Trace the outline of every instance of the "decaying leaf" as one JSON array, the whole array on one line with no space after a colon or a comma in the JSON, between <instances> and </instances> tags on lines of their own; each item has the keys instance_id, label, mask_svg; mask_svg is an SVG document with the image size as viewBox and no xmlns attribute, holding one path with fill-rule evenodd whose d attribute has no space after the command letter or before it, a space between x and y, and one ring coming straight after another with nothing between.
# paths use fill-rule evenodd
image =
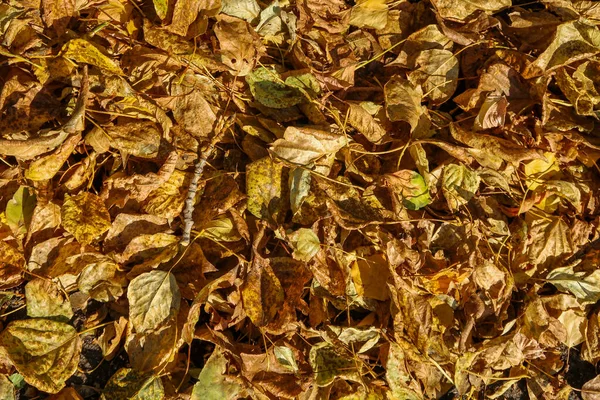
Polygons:
<instances>
[{"instance_id":1,"label":"decaying leaf","mask_svg":"<svg viewBox=\"0 0 600 400\"><path fill-rule=\"evenodd\" d=\"M5 350L9 358L28 383L41 390L51 393L56 393L65 386L65 382L76 370L81 349L81 343L78 335L73 327L64 323L42 318L12 321L0 335L0 344ZM43 342L39 338L44 338Z\"/></svg>"},{"instance_id":2,"label":"decaying leaf","mask_svg":"<svg viewBox=\"0 0 600 400\"><path fill-rule=\"evenodd\" d=\"M108 230L111 225L110 220L110 216L103 202L98 196L88 192L82 192L75 196L66 195L65 200L61 209L61 218L63 227L77 239L82 244L88 244Z\"/></svg>"},{"instance_id":3,"label":"decaying leaf","mask_svg":"<svg viewBox=\"0 0 600 400\"><path fill-rule=\"evenodd\" d=\"M447 201L449 208L454 211L458 210L460 206L468 203L475 195L478 189L480 182L480 176L475 172L470 170L463 165L452 164L445 166L443 174L442 187L444 195Z\"/></svg>"},{"instance_id":4,"label":"decaying leaf","mask_svg":"<svg viewBox=\"0 0 600 400\"><path fill-rule=\"evenodd\" d=\"M245 312L253 323L258 326L263 326L273 320L283 304L284 298L284 291L268 260L257 256L250 267L243 285L241 288L241 296Z\"/></svg>"}]
</instances>

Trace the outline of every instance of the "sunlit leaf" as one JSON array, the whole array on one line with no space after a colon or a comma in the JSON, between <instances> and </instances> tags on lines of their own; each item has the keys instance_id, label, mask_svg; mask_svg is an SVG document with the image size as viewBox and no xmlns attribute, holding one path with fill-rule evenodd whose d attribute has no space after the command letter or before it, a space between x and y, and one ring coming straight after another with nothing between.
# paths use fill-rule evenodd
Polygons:
<instances>
[{"instance_id":1,"label":"sunlit leaf","mask_svg":"<svg viewBox=\"0 0 600 400\"><path fill-rule=\"evenodd\" d=\"M600 299L600 271L596 270L589 274L585 272L575 272L571 266L553 268L546 277L547 281L562 291L569 292L582 301L586 303L594 303Z\"/></svg>"},{"instance_id":2,"label":"sunlit leaf","mask_svg":"<svg viewBox=\"0 0 600 400\"><path fill-rule=\"evenodd\" d=\"M38 317L52 319L59 321L68 322L74 314L70 303L63 292L60 291L56 283L48 280L36 279L27 283L25 287L25 292L27 308L27 315L34 318Z\"/></svg>"},{"instance_id":3,"label":"sunlit leaf","mask_svg":"<svg viewBox=\"0 0 600 400\"><path fill-rule=\"evenodd\" d=\"M80 63L86 63L97 67L109 73L117 75L122 75L124 74L120 67L101 50L94 44L84 39L77 38L71 40L64 45L61 52L62 56Z\"/></svg>"},{"instance_id":4,"label":"sunlit leaf","mask_svg":"<svg viewBox=\"0 0 600 400\"><path fill-rule=\"evenodd\" d=\"M306 261L310 261L320 249L320 242L318 237L311 229L301 228L296 231L292 232L288 236L293 252L292 256L297 260Z\"/></svg>"},{"instance_id":5,"label":"sunlit leaf","mask_svg":"<svg viewBox=\"0 0 600 400\"><path fill-rule=\"evenodd\" d=\"M129 316L130 320L137 332L142 333L157 328L179 309L181 299L179 289L175 277L170 273L159 270L155 270L143 274L133 279L129 285L127 293L127 297L129 301Z\"/></svg>"},{"instance_id":6,"label":"sunlit leaf","mask_svg":"<svg viewBox=\"0 0 600 400\"><path fill-rule=\"evenodd\" d=\"M65 386L65 382L77 369L81 347L79 336L73 327L64 323L51 320L38 318L39 319L18 320L11 322L0 335L0 345L5 349L8 356L18 370L24 377L26 382L43 391L51 393L56 393Z\"/></svg>"},{"instance_id":7,"label":"sunlit leaf","mask_svg":"<svg viewBox=\"0 0 600 400\"><path fill-rule=\"evenodd\" d=\"M223 349L216 347L198 377L198 382L194 385L191 396L191 400L235 400L243 389L239 383L233 380L229 380L226 374L228 362L223 353Z\"/></svg>"},{"instance_id":8,"label":"sunlit leaf","mask_svg":"<svg viewBox=\"0 0 600 400\"><path fill-rule=\"evenodd\" d=\"M61 211L62 224L66 231L70 233L82 244L88 244L108 230L111 225L110 220L110 216L103 202L98 196L88 192L81 192L74 196L66 195Z\"/></svg>"},{"instance_id":9,"label":"sunlit leaf","mask_svg":"<svg viewBox=\"0 0 600 400\"><path fill-rule=\"evenodd\" d=\"M458 210L460 206L467 204L475 195L478 189L480 181L479 175L475 172L470 170L463 165L449 164L444 169L442 181L442 188L449 207L453 211Z\"/></svg>"}]
</instances>

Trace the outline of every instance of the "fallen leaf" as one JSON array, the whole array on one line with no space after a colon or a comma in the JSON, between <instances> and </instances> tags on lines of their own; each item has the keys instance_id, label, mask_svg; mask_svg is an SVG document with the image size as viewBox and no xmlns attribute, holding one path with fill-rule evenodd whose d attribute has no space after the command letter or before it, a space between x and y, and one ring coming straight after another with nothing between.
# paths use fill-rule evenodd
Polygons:
<instances>
[{"instance_id":1,"label":"fallen leaf","mask_svg":"<svg viewBox=\"0 0 600 400\"><path fill-rule=\"evenodd\" d=\"M127 368L121 368L110 378L103 391L101 398L103 400L118 400L122 399L135 400L159 400L164 398L164 389L160 378L153 376L146 376L137 374L133 369Z\"/></svg>"},{"instance_id":2,"label":"fallen leaf","mask_svg":"<svg viewBox=\"0 0 600 400\"><path fill-rule=\"evenodd\" d=\"M442 179L442 189L449 207L451 211L457 211L459 207L468 203L475 195L478 189L480 182L480 176L475 172L470 170L463 165L450 164L445 166Z\"/></svg>"},{"instance_id":3,"label":"fallen leaf","mask_svg":"<svg viewBox=\"0 0 600 400\"><path fill-rule=\"evenodd\" d=\"M74 314L69 301L65 297L65 293L60 290L56 283L48 280L38 279L27 282L25 286L25 292L27 308L27 316L34 318L46 318L64 322L68 322Z\"/></svg>"},{"instance_id":4,"label":"fallen leaf","mask_svg":"<svg viewBox=\"0 0 600 400\"><path fill-rule=\"evenodd\" d=\"M26 320L17 320L10 323L0 335L0 345L5 349L8 356L17 369L24 377L26 382L40 390L50 393L57 393L64 387L68 378L75 373L79 360L81 344L78 334L73 327L64 323L46 319L37 318ZM41 342L40 338L45 338Z\"/></svg>"},{"instance_id":5,"label":"fallen leaf","mask_svg":"<svg viewBox=\"0 0 600 400\"><path fill-rule=\"evenodd\" d=\"M88 192L81 192L74 196L66 195L65 200L61 209L61 218L64 229L75 237L80 244L85 245L90 243L109 229L111 225L110 216L102 200L98 196Z\"/></svg>"},{"instance_id":6,"label":"fallen leaf","mask_svg":"<svg viewBox=\"0 0 600 400\"><path fill-rule=\"evenodd\" d=\"M129 318L135 330L141 333L156 329L178 310L181 301L180 294L175 278L171 273L159 270L155 270L140 275L132 280L128 287L127 296L129 303Z\"/></svg>"}]
</instances>

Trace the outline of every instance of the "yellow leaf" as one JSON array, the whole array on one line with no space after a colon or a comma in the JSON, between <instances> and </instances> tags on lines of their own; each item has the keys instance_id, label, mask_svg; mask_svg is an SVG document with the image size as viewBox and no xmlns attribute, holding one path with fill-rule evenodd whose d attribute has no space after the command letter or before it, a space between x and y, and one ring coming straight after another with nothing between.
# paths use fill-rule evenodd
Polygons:
<instances>
[{"instance_id":1,"label":"yellow leaf","mask_svg":"<svg viewBox=\"0 0 600 400\"><path fill-rule=\"evenodd\" d=\"M65 230L73 235L80 244L88 244L108 230L111 227L110 216L103 202L98 196L88 192L81 192L75 196L65 195L65 200L61 209L62 224Z\"/></svg>"},{"instance_id":2,"label":"yellow leaf","mask_svg":"<svg viewBox=\"0 0 600 400\"><path fill-rule=\"evenodd\" d=\"M86 63L97 67L105 71L115 75L125 75L118 65L107 56L95 45L84 39L77 38L70 41L63 46L61 53L62 56L80 63Z\"/></svg>"}]
</instances>

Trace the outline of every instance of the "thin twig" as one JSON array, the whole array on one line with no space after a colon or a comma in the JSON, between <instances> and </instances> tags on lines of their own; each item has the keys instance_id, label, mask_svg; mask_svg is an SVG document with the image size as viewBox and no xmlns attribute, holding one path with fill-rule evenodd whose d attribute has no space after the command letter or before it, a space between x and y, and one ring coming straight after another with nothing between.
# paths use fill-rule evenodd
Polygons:
<instances>
[{"instance_id":1,"label":"thin twig","mask_svg":"<svg viewBox=\"0 0 600 400\"><path fill-rule=\"evenodd\" d=\"M197 190L199 181L208 160L214 151L216 146L219 142L226 131L232 125L235 120L235 115L219 119L213 138L206 148L205 148L200 152L198 161L195 166L194 174L190 183L187 196L185 203L183 215L184 221L184 228L182 238L180 244L187 247L190 244L192 228L194 223L193 219L193 215Z\"/></svg>"}]
</instances>

